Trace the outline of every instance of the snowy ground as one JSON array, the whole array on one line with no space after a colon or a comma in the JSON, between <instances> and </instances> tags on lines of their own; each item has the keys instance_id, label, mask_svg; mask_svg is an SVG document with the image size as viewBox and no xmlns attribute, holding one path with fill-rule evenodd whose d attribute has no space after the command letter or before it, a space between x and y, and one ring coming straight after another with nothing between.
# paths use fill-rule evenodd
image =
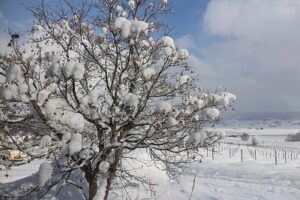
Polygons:
<instances>
[{"instance_id":1,"label":"snowy ground","mask_svg":"<svg viewBox=\"0 0 300 200\"><path fill-rule=\"evenodd\" d=\"M194 164L186 167L184 174L179 178L179 182L169 179L163 172L152 167L146 167L141 171L151 179L156 180L159 186L154 188L157 192L156 195L145 192L142 187L128 187L121 198L120 194L117 197L113 191L110 199L150 199L167 200L171 199L178 200L184 199L205 200L251 200L255 199L262 200L300 200L300 143L284 142L284 137L278 137L275 135L284 135L297 131L284 129L278 130L271 129L255 130L245 129L238 132L246 132L256 136L265 135L270 135L264 139L261 137L260 143L265 146L257 148L246 146L247 145L222 144L218 147L215 147L215 152L213 156L211 151L203 150L202 154L204 155L203 162ZM43 161L35 161L25 165L14 167L8 171L3 168L0 172L0 182L8 184L13 187L18 187L18 182L26 183L26 179L18 180L22 178L31 175L38 170L39 164ZM70 189L63 192L66 194L60 196L65 200L71 199L74 200L74 195L70 194ZM281 147L293 147L293 149L289 148L278 150L277 166L275 164L274 149L279 148L277 144ZM286 164L282 152L288 151L287 163ZM230 141L239 144L241 139L235 138ZM256 161L251 154L255 149L257 152ZM243 160L241 160L241 153L243 153ZM192 191L194 181L195 181L194 190ZM27 179L32 181L32 177ZM8 173L8 177L4 176ZM291 158L290 153L293 153Z\"/></svg>"}]
</instances>

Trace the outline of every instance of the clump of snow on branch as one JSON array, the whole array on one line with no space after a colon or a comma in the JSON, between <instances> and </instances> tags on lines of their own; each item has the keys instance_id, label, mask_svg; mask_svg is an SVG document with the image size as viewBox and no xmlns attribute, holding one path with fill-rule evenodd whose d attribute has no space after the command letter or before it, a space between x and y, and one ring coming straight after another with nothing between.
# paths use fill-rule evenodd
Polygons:
<instances>
[{"instance_id":1,"label":"clump of snow on branch","mask_svg":"<svg viewBox=\"0 0 300 200\"><path fill-rule=\"evenodd\" d=\"M172 127L178 125L178 121L173 117L169 117L166 123L167 127Z\"/></svg>"},{"instance_id":2,"label":"clump of snow on branch","mask_svg":"<svg viewBox=\"0 0 300 200\"><path fill-rule=\"evenodd\" d=\"M160 42L162 46L161 52L163 56L170 56L176 52L176 46L174 40L169 36L165 36L160 39Z\"/></svg>"},{"instance_id":3,"label":"clump of snow on branch","mask_svg":"<svg viewBox=\"0 0 300 200\"><path fill-rule=\"evenodd\" d=\"M147 34L148 32L149 24L146 22L135 19L131 20L129 20L124 17L117 17L115 21L115 27L119 29L120 30L123 37L126 38L130 37L135 37L142 33L143 33Z\"/></svg>"},{"instance_id":4,"label":"clump of snow on branch","mask_svg":"<svg viewBox=\"0 0 300 200\"><path fill-rule=\"evenodd\" d=\"M6 80L8 83L15 82L19 82L24 80L23 75L22 69L17 65L12 65L14 66L11 66L7 72L6 76Z\"/></svg>"},{"instance_id":5,"label":"clump of snow on branch","mask_svg":"<svg viewBox=\"0 0 300 200\"><path fill-rule=\"evenodd\" d=\"M61 68L58 63L59 59L56 57L55 56L49 65L48 69L46 73L46 77L45 75L46 78L51 77L55 77L60 78L61 74Z\"/></svg>"},{"instance_id":6,"label":"clump of snow on branch","mask_svg":"<svg viewBox=\"0 0 300 200\"><path fill-rule=\"evenodd\" d=\"M189 82L190 80L190 76L188 75L182 75L180 78L180 84L182 85Z\"/></svg>"},{"instance_id":7,"label":"clump of snow on branch","mask_svg":"<svg viewBox=\"0 0 300 200\"><path fill-rule=\"evenodd\" d=\"M96 105L100 105L100 102L98 100L98 92L95 90L92 91L88 94L82 97L81 100L80 100L83 105L89 105L87 104Z\"/></svg>"},{"instance_id":8,"label":"clump of snow on branch","mask_svg":"<svg viewBox=\"0 0 300 200\"><path fill-rule=\"evenodd\" d=\"M106 162L101 162L99 166L99 169L100 173L104 174L105 172L106 174L109 168L109 162L105 161Z\"/></svg>"},{"instance_id":9,"label":"clump of snow on branch","mask_svg":"<svg viewBox=\"0 0 300 200\"><path fill-rule=\"evenodd\" d=\"M38 183L39 187L43 187L46 183L51 177L53 170L52 165L47 162L45 162L41 164L39 168L38 177Z\"/></svg>"},{"instance_id":10,"label":"clump of snow on branch","mask_svg":"<svg viewBox=\"0 0 300 200\"><path fill-rule=\"evenodd\" d=\"M221 129L217 129L216 131L215 129L215 135L220 137L223 138L226 136L226 132L225 131Z\"/></svg>"},{"instance_id":11,"label":"clump of snow on branch","mask_svg":"<svg viewBox=\"0 0 300 200\"><path fill-rule=\"evenodd\" d=\"M223 97L221 101L220 102L221 105L227 106L231 103L236 100L237 96L236 98L236 95L233 94L228 92L225 92L221 94L221 97Z\"/></svg>"},{"instance_id":12,"label":"clump of snow on branch","mask_svg":"<svg viewBox=\"0 0 300 200\"><path fill-rule=\"evenodd\" d=\"M59 124L64 125L68 127L74 131L81 132L83 131L85 124L85 120L83 116L81 114L72 112L64 109L68 106L64 100L57 98L55 99L50 99L47 103L45 107L45 112L47 117L53 122Z\"/></svg>"},{"instance_id":13,"label":"clump of snow on branch","mask_svg":"<svg viewBox=\"0 0 300 200\"><path fill-rule=\"evenodd\" d=\"M172 38L169 36L163 36L160 40L161 44L164 46L169 47L173 49L176 49L175 43L173 39L174 38Z\"/></svg>"},{"instance_id":14,"label":"clump of snow on branch","mask_svg":"<svg viewBox=\"0 0 300 200\"><path fill-rule=\"evenodd\" d=\"M167 102L162 102L158 103L158 104L156 108L156 111L163 113L167 113L171 112L172 108L171 104Z\"/></svg>"},{"instance_id":15,"label":"clump of snow on branch","mask_svg":"<svg viewBox=\"0 0 300 200\"><path fill-rule=\"evenodd\" d=\"M78 152L81 151L82 147L82 135L79 133L74 133L76 134L72 134L72 136L68 146L69 148L68 147L69 153L70 155L74 155L73 154Z\"/></svg>"},{"instance_id":16,"label":"clump of snow on branch","mask_svg":"<svg viewBox=\"0 0 300 200\"><path fill-rule=\"evenodd\" d=\"M17 98L18 94L17 89L13 89L16 87L11 85L9 86L2 91L2 95L5 100L11 100Z\"/></svg>"},{"instance_id":17,"label":"clump of snow on branch","mask_svg":"<svg viewBox=\"0 0 300 200\"><path fill-rule=\"evenodd\" d=\"M130 107L137 108L139 101L139 97L137 95L130 93L129 93L125 96L124 103L125 105Z\"/></svg>"},{"instance_id":18,"label":"clump of snow on branch","mask_svg":"<svg viewBox=\"0 0 300 200\"><path fill-rule=\"evenodd\" d=\"M48 98L51 92L47 90L41 90L38 94L38 99L37 101L38 105L42 106Z\"/></svg>"},{"instance_id":19,"label":"clump of snow on branch","mask_svg":"<svg viewBox=\"0 0 300 200\"><path fill-rule=\"evenodd\" d=\"M205 106L205 102L203 100L196 97L190 97L189 101L195 108L200 109L204 107Z\"/></svg>"},{"instance_id":20,"label":"clump of snow on branch","mask_svg":"<svg viewBox=\"0 0 300 200\"><path fill-rule=\"evenodd\" d=\"M90 149L84 149L80 151L80 158L84 159L88 159L92 157L93 153L94 152Z\"/></svg>"},{"instance_id":21,"label":"clump of snow on branch","mask_svg":"<svg viewBox=\"0 0 300 200\"><path fill-rule=\"evenodd\" d=\"M190 146L190 145L192 146L196 146L201 143L207 138L207 133L202 130L198 130L200 131L197 131L189 133L187 139L185 141L185 145Z\"/></svg>"},{"instance_id":22,"label":"clump of snow on branch","mask_svg":"<svg viewBox=\"0 0 300 200\"><path fill-rule=\"evenodd\" d=\"M224 92L220 95L216 94L211 94L207 95L206 100L207 104L210 105L218 105L227 107L236 100L236 96L235 95L228 92Z\"/></svg>"},{"instance_id":23,"label":"clump of snow on branch","mask_svg":"<svg viewBox=\"0 0 300 200\"><path fill-rule=\"evenodd\" d=\"M129 10L134 10L136 6L135 1L133 0L129 0L128 3L128 7L131 9Z\"/></svg>"},{"instance_id":24,"label":"clump of snow on branch","mask_svg":"<svg viewBox=\"0 0 300 200\"><path fill-rule=\"evenodd\" d=\"M114 10L116 10L114 11L118 14L122 13L123 9L120 5L117 5Z\"/></svg>"},{"instance_id":25,"label":"clump of snow on branch","mask_svg":"<svg viewBox=\"0 0 300 200\"><path fill-rule=\"evenodd\" d=\"M77 62L70 61L66 63L63 67L64 76L66 76L66 78L71 78L71 77L75 79L76 80L81 80L83 78L85 70L84 65L78 62Z\"/></svg>"},{"instance_id":26,"label":"clump of snow on branch","mask_svg":"<svg viewBox=\"0 0 300 200\"><path fill-rule=\"evenodd\" d=\"M25 95L24 95L28 90L28 86L26 82L25 81L23 72L20 66L19 66L15 64L13 65L8 67L7 71L6 72L6 86L1 93L2 97L6 100L18 99L20 96L22 100L26 101L27 99Z\"/></svg>"},{"instance_id":27,"label":"clump of snow on branch","mask_svg":"<svg viewBox=\"0 0 300 200\"><path fill-rule=\"evenodd\" d=\"M205 116L208 118L206 119L214 120L218 119L219 115L220 115L220 111L216 108L212 107L214 108L207 108L204 110L205 114Z\"/></svg>"},{"instance_id":28,"label":"clump of snow on branch","mask_svg":"<svg viewBox=\"0 0 300 200\"><path fill-rule=\"evenodd\" d=\"M67 142L71 140L72 134L69 132L65 132L63 135L61 140Z\"/></svg>"},{"instance_id":29,"label":"clump of snow on branch","mask_svg":"<svg viewBox=\"0 0 300 200\"><path fill-rule=\"evenodd\" d=\"M188 59L189 57L189 53L187 49L179 49L177 53L178 58L181 59Z\"/></svg>"},{"instance_id":30,"label":"clump of snow on branch","mask_svg":"<svg viewBox=\"0 0 300 200\"><path fill-rule=\"evenodd\" d=\"M44 135L41 139L39 144L39 148L42 149L44 149L51 145L52 140L50 136L48 135Z\"/></svg>"},{"instance_id":31,"label":"clump of snow on branch","mask_svg":"<svg viewBox=\"0 0 300 200\"><path fill-rule=\"evenodd\" d=\"M154 71L156 70L150 67L148 67L143 70L143 75L146 79L150 79L154 76L156 72Z\"/></svg>"}]
</instances>

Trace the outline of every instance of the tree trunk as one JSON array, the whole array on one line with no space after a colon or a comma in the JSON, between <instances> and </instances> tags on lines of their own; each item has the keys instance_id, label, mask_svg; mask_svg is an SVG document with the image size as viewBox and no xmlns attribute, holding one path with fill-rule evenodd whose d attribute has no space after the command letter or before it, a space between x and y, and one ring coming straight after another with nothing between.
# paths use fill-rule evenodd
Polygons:
<instances>
[{"instance_id":1,"label":"tree trunk","mask_svg":"<svg viewBox=\"0 0 300 200\"><path fill-rule=\"evenodd\" d=\"M97 183L98 179L97 175L91 172L86 172L85 175L85 177L87 181L89 184L89 200L92 200L95 195L96 195L97 191L97 186L98 188Z\"/></svg>"},{"instance_id":2,"label":"tree trunk","mask_svg":"<svg viewBox=\"0 0 300 200\"><path fill-rule=\"evenodd\" d=\"M107 200L109 192L110 192L111 186L112 183L115 176L115 174L117 170L118 165L121 159L122 153L122 149L117 149L115 153L115 157L114 161L110 167L108 171L107 183L106 187L104 200Z\"/></svg>"}]
</instances>

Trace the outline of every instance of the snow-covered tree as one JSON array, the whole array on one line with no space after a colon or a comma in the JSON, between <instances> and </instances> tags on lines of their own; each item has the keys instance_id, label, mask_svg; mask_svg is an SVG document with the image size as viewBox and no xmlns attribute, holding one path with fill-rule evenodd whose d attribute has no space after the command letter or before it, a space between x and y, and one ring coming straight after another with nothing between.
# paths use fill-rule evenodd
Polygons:
<instances>
[{"instance_id":1,"label":"snow-covered tree","mask_svg":"<svg viewBox=\"0 0 300 200\"><path fill-rule=\"evenodd\" d=\"M144 182L143 177L138 177L129 170L124 161L134 159L133 153L145 148L152 160L159 163L168 174L175 175L177 170L184 164L192 161L198 148L206 148L222 136L215 134L206 134L204 128L215 123L218 119L221 111L231 106L236 97L228 92L210 92L200 87L187 62L190 53L185 49L178 49L170 36L168 27L159 20L161 16L169 13L171 9L166 0L162 1L134 0L101 0L97 1L67 1L55 7L43 1L39 4L29 8L35 19L30 35L12 39L6 53L0 54L1 70L1 103L0 114L1 126L6 129L1 133L3 138L8 138L1 143L7 148L13 148L25 151L33 158L47 156L56 161L52 163L43 163L40 167L38 185L32 189L40 197L53 190L55 195L68 183L82 190L86 199L107 199L111 186L121 179ZM80 184L86 183L88 189L86 193L83 187L70 180L73 173L82 174L84 180ZM17 135L29 138L16 142Z\"/></svg>"}]
</instances>

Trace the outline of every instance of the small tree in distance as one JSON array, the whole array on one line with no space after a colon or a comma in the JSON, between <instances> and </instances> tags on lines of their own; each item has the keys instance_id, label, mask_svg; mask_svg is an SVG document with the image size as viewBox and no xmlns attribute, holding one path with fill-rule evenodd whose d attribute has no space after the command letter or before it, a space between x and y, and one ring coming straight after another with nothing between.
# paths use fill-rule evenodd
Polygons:
<instances>
[{"instance_id":1,"label":"small tree in distance","mask_svg":"<svg viewBox=\"0 0 300 200\"><path fill-rule=\"evenodd\" d=\"M35 198L41 198L50 191L56 196L67 183L82 189L83 196L89 199L107 199L112 185L122 179L145 182L146 180L133 174L125 163L136 159L132 154L146 149L152 160L160 163L168 174L176 176L176 169L191 161L198 148L206 148L218 140L220 136L213 134L208 135L203 131L204 127L216 122L219 117L220 111L231 106L236 97L228 92L211 93L198 86L187 63L189 52L184 49L178 49L169 34L169 29L159 21L159 17L170 12L171 8L166 1L130 0L67 1L55 7L43 2L29 8L35 19L31 34L24 39L12 38L9 49L6 53L0 55L1 74L6 80L1 82L1 125L4 129L2 146L27 152L33 159L45 156L54 159L53 163L43 163L40 167L38 185L31 188L31 192L23 194ZM74 173L82 174L84 180L79 184L70 180ZM80 184L87 183L87 192ZM16 140L26 136L26 140Z\"/></svg>"}]
</instances>

